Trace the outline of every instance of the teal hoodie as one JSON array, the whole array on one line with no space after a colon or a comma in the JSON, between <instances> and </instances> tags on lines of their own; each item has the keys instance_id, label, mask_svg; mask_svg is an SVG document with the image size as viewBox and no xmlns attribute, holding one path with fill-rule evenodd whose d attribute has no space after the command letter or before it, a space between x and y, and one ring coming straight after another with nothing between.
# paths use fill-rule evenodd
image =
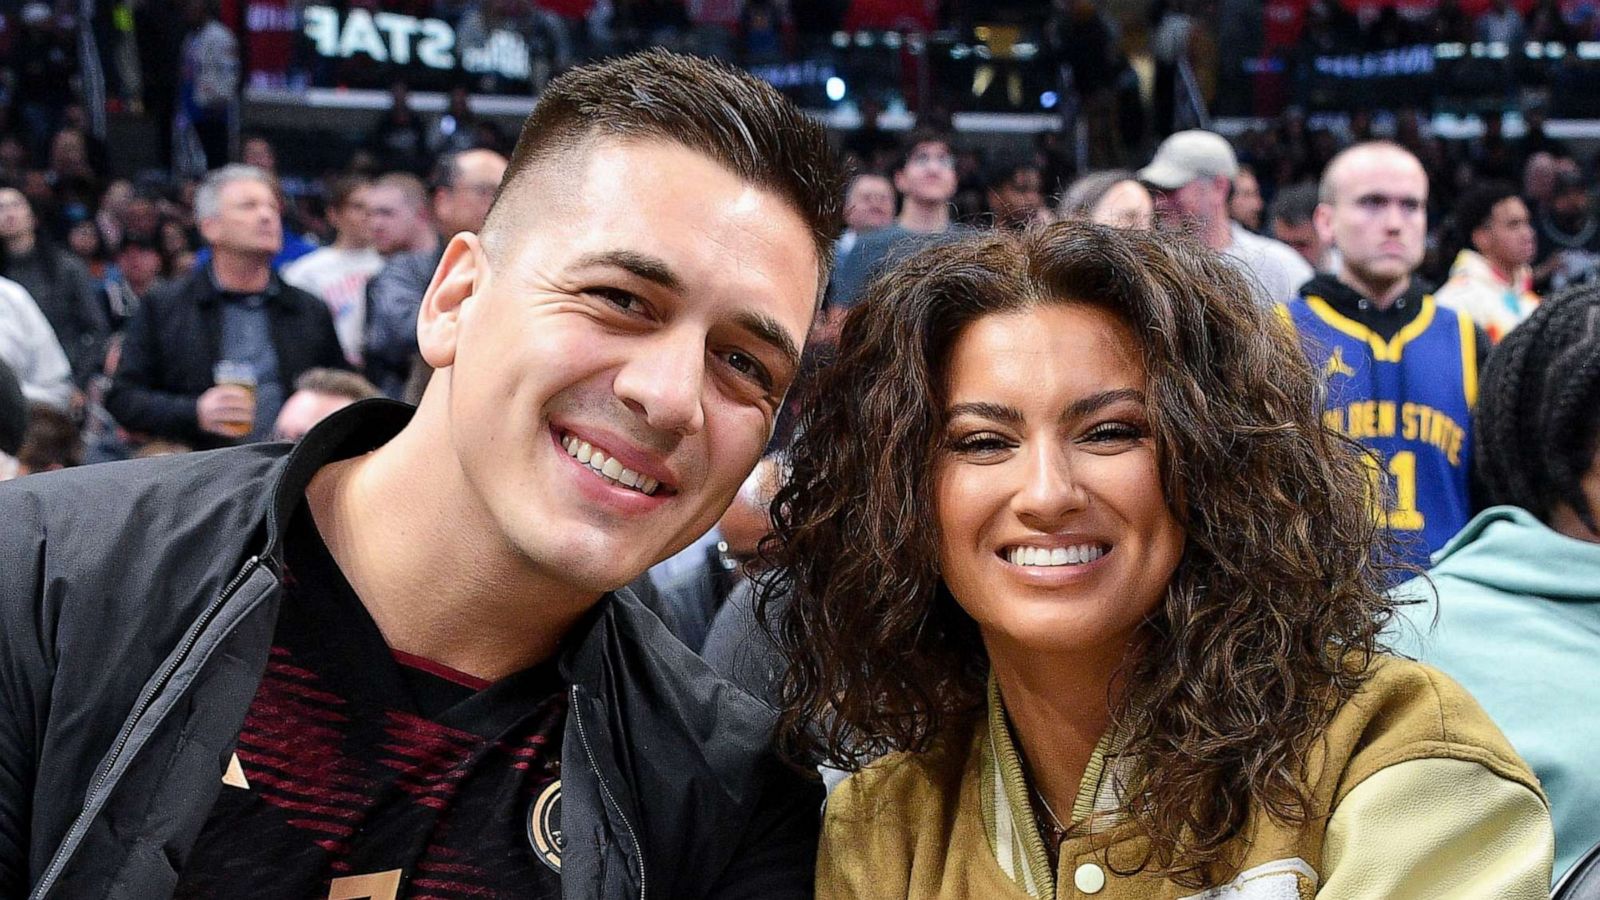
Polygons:
<instances>
[{"instance_id":1,"label":"teal hoodie","mask_svg":"<svg viewBox=\"0 0 1600 900\"><path fill-rule=\"evenodd\" d=\"M1600 545L1557 534L1524 509L1502 505L1482 511L1435 555L1430 573L1396 588L1396 596L1425 602L1401 607L1401 616L1387 636L1393 649L1431 664L1457 680L1477 698L1539 778L1549 798L1556 836L1555 875L1558 879L1585 850L1600 841Z\"/></svg>"}]
</instances>

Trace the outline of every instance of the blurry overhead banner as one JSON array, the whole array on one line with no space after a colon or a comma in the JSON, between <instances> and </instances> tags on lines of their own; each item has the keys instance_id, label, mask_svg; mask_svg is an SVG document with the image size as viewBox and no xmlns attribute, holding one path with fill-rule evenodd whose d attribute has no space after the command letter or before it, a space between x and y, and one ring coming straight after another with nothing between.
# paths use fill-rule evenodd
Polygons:
<instances>
[{"instance_id":1,"label":"blurry overhead banner","mask_svg":"<svg viewBox=\"0 0 1600 900\"><path fill-rule=\"evenodd\" d=\"M424 15L432 4L401 2L306 2L302 0L250 0L245 11L251 87L276 89L333 88L384 88L399 80L414 90L445 90L462 85L479 94L528 94L548 67L548 49L565 39L563 14L582 15L590 0L573 0L536 7L527 3L467 2L453 5L453 15Z\"/></svg>"}]
</instances>

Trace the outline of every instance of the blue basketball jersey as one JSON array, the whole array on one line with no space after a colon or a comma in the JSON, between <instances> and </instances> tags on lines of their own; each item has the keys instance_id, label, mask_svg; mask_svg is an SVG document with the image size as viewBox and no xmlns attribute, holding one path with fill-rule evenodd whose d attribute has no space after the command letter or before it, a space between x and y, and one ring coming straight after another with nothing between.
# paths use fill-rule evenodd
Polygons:
<instances>
[{"instance_id":1,"label":"blue basketball jersey","mask_svg":"<svg viewBox=\"0 0 1600 900\"><path fill-rule=\"evenodd\" d=\"M1375 517L1395 534L1403 559L1426 568L1431 555L1470 520L1469 477L1472 461L1471 414L1478 388L1475 328L1469 318L1438 305L1430 294L1422 299L1419 315L1388 340L1337 311L1319 296L1304 296L1278 309L1297 334L1305 353L1327 385L1325 424L1375 451L1368 459L1375 491Z\"/></svg>"}]
</instances>

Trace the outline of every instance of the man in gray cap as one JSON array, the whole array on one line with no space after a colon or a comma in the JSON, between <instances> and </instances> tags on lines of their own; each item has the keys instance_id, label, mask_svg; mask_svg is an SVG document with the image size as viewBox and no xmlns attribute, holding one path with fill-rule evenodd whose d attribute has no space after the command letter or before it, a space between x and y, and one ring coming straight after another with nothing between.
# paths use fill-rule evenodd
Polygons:
<instances>
[{"instance_id":1,"label":"man in gray cap","mask_svg":"<svg viewBox=\"0 0 1600 900\"><path fill-rule=\"evenodd\" d=\"M1201 130L1189 130L1172 134L1159 146L1150 164L1138 172L1138 178L1153 190L1159 217L1166 224L1179 224L1255 279L1260 289L1258 299L1264 303L1287 302L1297 296L1299 287L1314 276L1311 268L1295 250L1279 241L1254 234L1231 220L1227 210L1232 181L1239 169L1235 154L1223 136Z\"/></svg>"}]
</instances>

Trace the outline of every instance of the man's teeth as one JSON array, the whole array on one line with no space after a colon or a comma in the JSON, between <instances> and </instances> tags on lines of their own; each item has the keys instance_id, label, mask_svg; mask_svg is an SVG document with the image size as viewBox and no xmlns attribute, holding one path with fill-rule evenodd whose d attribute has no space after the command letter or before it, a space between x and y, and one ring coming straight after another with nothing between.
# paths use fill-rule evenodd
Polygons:
<instances>
[{"instance_id":1,"label":"man's teeth","mask_svg":"<svg viewBox=\"0 0 1600 900\"><path fill-rule=\"evenodd\" d=\"M568 434L562 441L563 446L570 455L602 477L648 495L653 495L659 486L657 479L642 475L621 465L615 458L608 457L602 450Z\"/></svg>"},{"instance_id":2,"label":"man's teeth","mask_svg":"<svg viewBox=\"0 0 1600 900\"><path fill-rule=\"evenodd\" d=\"M1068 547L1045 548L1033 547L1011 547L1006 555L1008 560L1012 565L1044 567L1087 564L1105 555L1107 549L1099 544L1085 544Z\"/></svg>"}]
</instances>

